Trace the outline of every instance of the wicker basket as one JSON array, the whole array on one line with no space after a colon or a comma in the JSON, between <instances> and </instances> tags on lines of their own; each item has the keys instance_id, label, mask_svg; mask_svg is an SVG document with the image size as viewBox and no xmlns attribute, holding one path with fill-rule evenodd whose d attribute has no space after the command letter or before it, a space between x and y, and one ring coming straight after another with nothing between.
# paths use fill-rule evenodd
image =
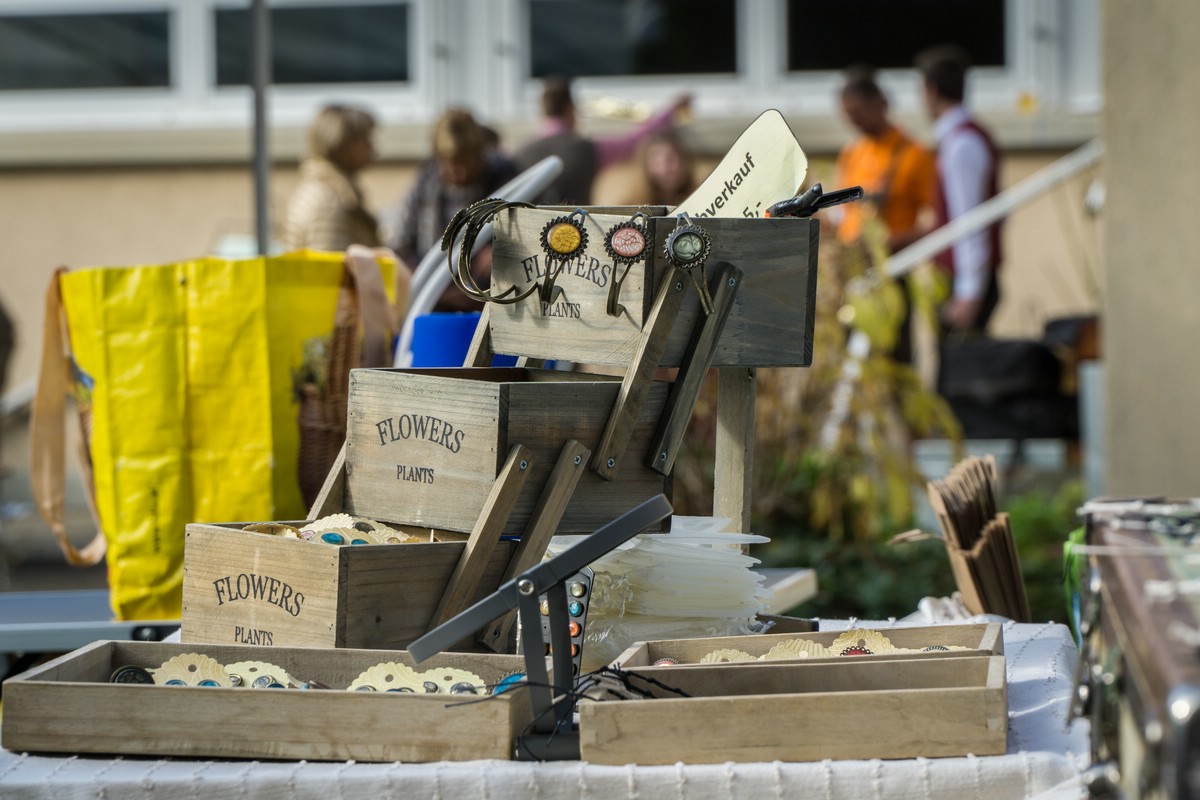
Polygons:
<instances>
[{"instance_id":1,"label":"wicker basket","mask_svg":"<svg viewBox=\"0 0 1200 800\"><path fill-rule=\"evenodd\" d=\"M297 386L299 437L298 477L303 500L308 507L313 504L346 438L348 385L350 369L361 367L390 366L391 326L385 301L380 303L383 292L378 263L373 253L365 248L353 247L347 251L346 263L329 343L323 381L303 383Z\"/></svg>"}]
</instances>

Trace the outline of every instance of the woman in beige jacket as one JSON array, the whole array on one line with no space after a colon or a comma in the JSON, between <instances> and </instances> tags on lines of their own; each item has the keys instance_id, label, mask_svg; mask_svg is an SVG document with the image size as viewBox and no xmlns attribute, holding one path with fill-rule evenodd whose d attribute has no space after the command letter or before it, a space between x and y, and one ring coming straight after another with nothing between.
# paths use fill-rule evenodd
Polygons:
<instances>
[{"instance_id":1,"label":"woman in beige jacket","mask_svg":"<svg viewBox=\"0 0 1200 800\"><path fill-rule=\"evenodd\" d=\"M377 218L365 207L362 191L356 180L357 174L375 159L373 137L376 121L371 114L361 109L331 104L320 111L309 129L309 156L301 165L301 180L289 199L284 226L284 237L286 249L343 250L352 243L376 248L380 243Z\"/></svg>"}]
</instances>

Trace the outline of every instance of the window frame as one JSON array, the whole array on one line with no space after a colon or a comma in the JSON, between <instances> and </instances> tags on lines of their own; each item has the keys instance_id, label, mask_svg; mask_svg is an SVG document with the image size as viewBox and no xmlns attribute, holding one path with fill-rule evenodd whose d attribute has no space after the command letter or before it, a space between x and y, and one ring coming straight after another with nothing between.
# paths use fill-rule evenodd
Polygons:
<instances>
[{"instance_id":1,"label":"window frame","mask_svg":"<svg viewBox=\"0 0 1200 800\"><path fill-rule=\"evenodd\" d=\"M410 7L409 42L410 82L378 84L272 85L267 104L272 131L283 131L284 149L292 148L320 105L333 100L364 105L377 115L388 138L384 153L406 157L425 149L428 126L447 105L464 105L518 138L529 132L537 121L540 82L529 77L530 48L527 0L354 0L363 3L407 2ZM248 87L216 87L213 9L250 6L249 0L0 0L0 14L29 12L39 14L166 10L169 17L171 87L165 88L18 91L0 92L0 134L126 131L145 139L161 137L180 142L153 156L159 160L189 161L217 157L186 149L191 135L220 132L227 137L239 137L252 123L252 101ZM735 0L738 26L737 73L730 75L591 77L575 81L579 98L606 97L656 106L683 92L693 93L697 132L710 138L711 146L768 107L781 110L804 140L832 141L845 133L835 99L841 76L835 72L804 74L786 72L786 0ZM1059 139L1081 136L1080 120L1096 113L1102 104L1100 10L1093 0L1006 0L1006 68L977 68L970 77L968 102L974 110L1024 123L1029 143L1056 139L1022 118L1022 95L1037 99L1032 110L1060 126ZM922 119L919 79L914 70L883 70L879 78L900 119ZM336 5L338 0L271 0L272 7ZM606 121L584 120L587 127L604 128ZM105 147L97 146L97 159L107 158Z\"/></svg>"}]
</instances>

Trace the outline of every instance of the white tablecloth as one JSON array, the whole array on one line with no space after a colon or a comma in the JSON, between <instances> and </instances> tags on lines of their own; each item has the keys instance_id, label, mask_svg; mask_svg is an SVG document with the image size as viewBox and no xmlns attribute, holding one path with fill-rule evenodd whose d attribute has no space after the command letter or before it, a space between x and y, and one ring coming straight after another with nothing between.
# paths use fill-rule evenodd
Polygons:
<instances>
[{"instance_id":1,"label":"white tablecloth","mask_svg":"<svg viewBox=\"0 0 1200 800\"><path fill-rule=\"evenodd\" d=\"M1009 686L1008 754L1003 756L932 759L615 767L573 762L536 763L489 761L423 764L363 764L352 762L275 762L33 755L0 750L0 796L6 800L94 798L311 798L317 800L364 798L477 798L493 800L564 797L601 800L616 798L699 800L722 798L954 798L1073 798L1082 796L1080 773L1088 766L1088 733L1085 721L1068 726L1068 706L1077 652L1068 630L1059 624L1027 625L1007 623L1004 630ZM849 627L848 620L825 620L820 625L825 630ZM882 627L906 623L857 623ZM271 720L263 720L264 734L269 735Z\"/></svg>"}]
</instances>

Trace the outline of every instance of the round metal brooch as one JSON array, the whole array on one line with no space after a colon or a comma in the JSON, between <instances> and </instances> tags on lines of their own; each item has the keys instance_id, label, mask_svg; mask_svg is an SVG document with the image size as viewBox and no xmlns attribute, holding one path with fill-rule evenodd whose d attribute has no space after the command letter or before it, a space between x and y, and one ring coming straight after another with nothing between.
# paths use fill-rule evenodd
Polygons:
<instances>
[{"instance_id":1,"label":"round metal brooch","mask_svg":"<svg viewBox=\"0 0 1200 800\"><path fill-rule=\"evenodd\" d=\"M685 215L681 215L678 225L668 236L664 248L664 256L677 268L688 271L704 264L711 252L711 238L703 228L688 221Z\"/></svg>"},{"instance_id":2,"label":"round metal brooch","mask_svg":"<svg viewBox=\"0 0 1200 800\"><path fill-rule=\"evenodd\" d=\"M646 223L647 216L642 212L638 212L629 219L618 223L608 230L605 237L605 249L615 264L631 265L641 259L645 254L649 238Z\"/></svg>"},{"instance_id":3,"label":"round metal brooch","mask_svg":"<svg viewBox=\"0 0 1200 800\"><path fill-rule=\"evenodd\" d=\"M587 247L588 235L582 224L586 213L580 208L568 215L551 219L544 227L540 236L542 248L550 261L567 261L577 256Z\"/></svg>"}]
</instances>

